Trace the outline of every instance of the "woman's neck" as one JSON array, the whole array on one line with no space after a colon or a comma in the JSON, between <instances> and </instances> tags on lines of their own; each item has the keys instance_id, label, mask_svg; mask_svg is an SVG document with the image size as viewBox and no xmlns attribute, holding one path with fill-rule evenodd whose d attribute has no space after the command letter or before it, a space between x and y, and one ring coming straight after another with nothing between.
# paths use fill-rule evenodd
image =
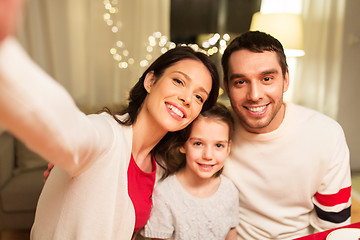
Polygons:
<instances>
[{"instance_id":1,"label":"woman's neck","mask_svg":"<svg viewBox=\"0 0 360 240\"><path fill-rule=\"evenodd\" d=\"M185 167L177 173L176 172L176 176L181 184L186 190L190 194L195 197L202 198L206 198L212 196L217 190L221 182L220 177L202 178L197 175L192 171L188 169Z\"/></svg>"},{"instance_id":2,"label":"woman's neck","mask_svg":"<svg viewBox=\"0 0 360 240\"><path fill-rule=\"evenodd\" d=\"M152 167L151 160L151 156L150 154L152 150L162 138L166 135L167 131L156 126L151 119L146 117L140 112L134 124L132 125L133 131L132 153L135 161L140 168L144 171L147 172L151 171Z\"/></svg>"}]
</instances>

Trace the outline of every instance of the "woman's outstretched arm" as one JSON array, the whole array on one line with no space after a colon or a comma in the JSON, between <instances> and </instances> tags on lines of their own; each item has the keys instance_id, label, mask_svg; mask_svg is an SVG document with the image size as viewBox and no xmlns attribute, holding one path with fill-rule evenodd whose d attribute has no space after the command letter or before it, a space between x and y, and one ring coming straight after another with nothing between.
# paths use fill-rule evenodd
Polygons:
<instances>
[{"instance_id":1,"label":"woman's outstretched arm","mask_svg":"<svg viewBox=\"0 0 360 240\"><path fill-rule=\"evenodd\" d=\"M33 62L14 38L9 37L0 43L0 124L13 134L24 142L30 148L41 155L49 161L68 171L71 175L75 175L86 165L89 160L89 156L95 157L91 151L94 150L94 146L100 146L99 135L102 131L94 127L94 121L90 121L90 119L77 108L71 97L60 84L55 81Z\"/></svg>"}]
</instances>

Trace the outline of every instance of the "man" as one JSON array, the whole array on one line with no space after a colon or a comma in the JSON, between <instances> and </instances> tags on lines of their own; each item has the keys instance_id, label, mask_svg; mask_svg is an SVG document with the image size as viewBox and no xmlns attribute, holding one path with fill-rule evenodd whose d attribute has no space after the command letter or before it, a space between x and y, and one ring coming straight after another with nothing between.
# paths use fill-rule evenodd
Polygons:
<instances>
[{"instance_id":1,"label":"man","mask_svg":"<svg viewBox=\"0 0 360 240\"><path fill-rule=\"evenodd\" d=\"M225 90L230 98L231 105L236 116L236 129L230 156L226 163L224 174L233 180L240 193L240 203L239 224L237 228L238 239L291 239L324 230L350 224L351 190L351 182L349 158L349 152L342 129L337 122L322 114L312 110L290 103L283 102L283 93L287 91L289 84L289 74L283 47L279 41L266 33L256 31L244 33L232 41L224 53L222 60Z\"/></svg>"}]
</instances>

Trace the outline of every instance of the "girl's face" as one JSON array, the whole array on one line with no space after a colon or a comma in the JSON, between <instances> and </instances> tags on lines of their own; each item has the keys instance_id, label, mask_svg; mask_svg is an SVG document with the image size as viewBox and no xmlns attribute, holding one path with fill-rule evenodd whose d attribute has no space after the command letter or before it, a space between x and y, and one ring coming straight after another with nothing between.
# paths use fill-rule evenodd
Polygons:
<instances>
[{"instance_id":1,"label":"girl's face","mask_svg":"<svg viewBox=\"0 0 360 240\"><path fill-rule=\"evenodd\" d=\"M186 162L185 171L190 171L200 178L210 178L222 168L224 164L224 161L229 154L231 143L229 139L229 126L224 122L217 119L211 118L199 117L193 124L189 139L185 142L184 146L180 148L180 152L186 154Z\"/></svg>"},{"instance_id":2,"label":"girl's face","mask_svg":"<svg viewBox=\"0 0 360 240\"><path fill-rule=\"evenodd\" d=\"M199 114L205 101L206 101L210 93L212 86L212 79L210 73L200 60L198 61L190 59L184 59L167 68L159 79L155 79L153 72L148 73L144 82L144 86L148 93L148 94L144 101L143 110L148 112L149 120L154 126L158 125L167 131L177 131L183 129L193 121Z\"/></svg>"}]
</instances>

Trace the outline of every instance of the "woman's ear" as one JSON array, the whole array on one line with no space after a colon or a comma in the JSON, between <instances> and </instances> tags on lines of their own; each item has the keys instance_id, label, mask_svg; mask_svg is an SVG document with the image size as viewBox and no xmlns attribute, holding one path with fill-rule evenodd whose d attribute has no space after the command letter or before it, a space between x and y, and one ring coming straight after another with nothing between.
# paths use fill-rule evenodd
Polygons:
<instances>
[{"instance_id":1,"label":"woman's ear","mask_svg":"<svg viewBox=\"0 0 360 240\"><path fill-rule=\"evenodd\" d=\"M185 154L186 154L186 151L184 147L182 145L179 149L180 153Z\"/></svg>"},{"instance_id":2,"label":"woman's ear","mask_svg":"<svg viewBox=\"0 0 360 240\"><path fill-rule=\"evenodd\" d=\"M153 71L151 71L147 73L144 80L144 87L149 94L150 92L152 87L155 82L155 76Z\"/></svg>"}]
</instances>

